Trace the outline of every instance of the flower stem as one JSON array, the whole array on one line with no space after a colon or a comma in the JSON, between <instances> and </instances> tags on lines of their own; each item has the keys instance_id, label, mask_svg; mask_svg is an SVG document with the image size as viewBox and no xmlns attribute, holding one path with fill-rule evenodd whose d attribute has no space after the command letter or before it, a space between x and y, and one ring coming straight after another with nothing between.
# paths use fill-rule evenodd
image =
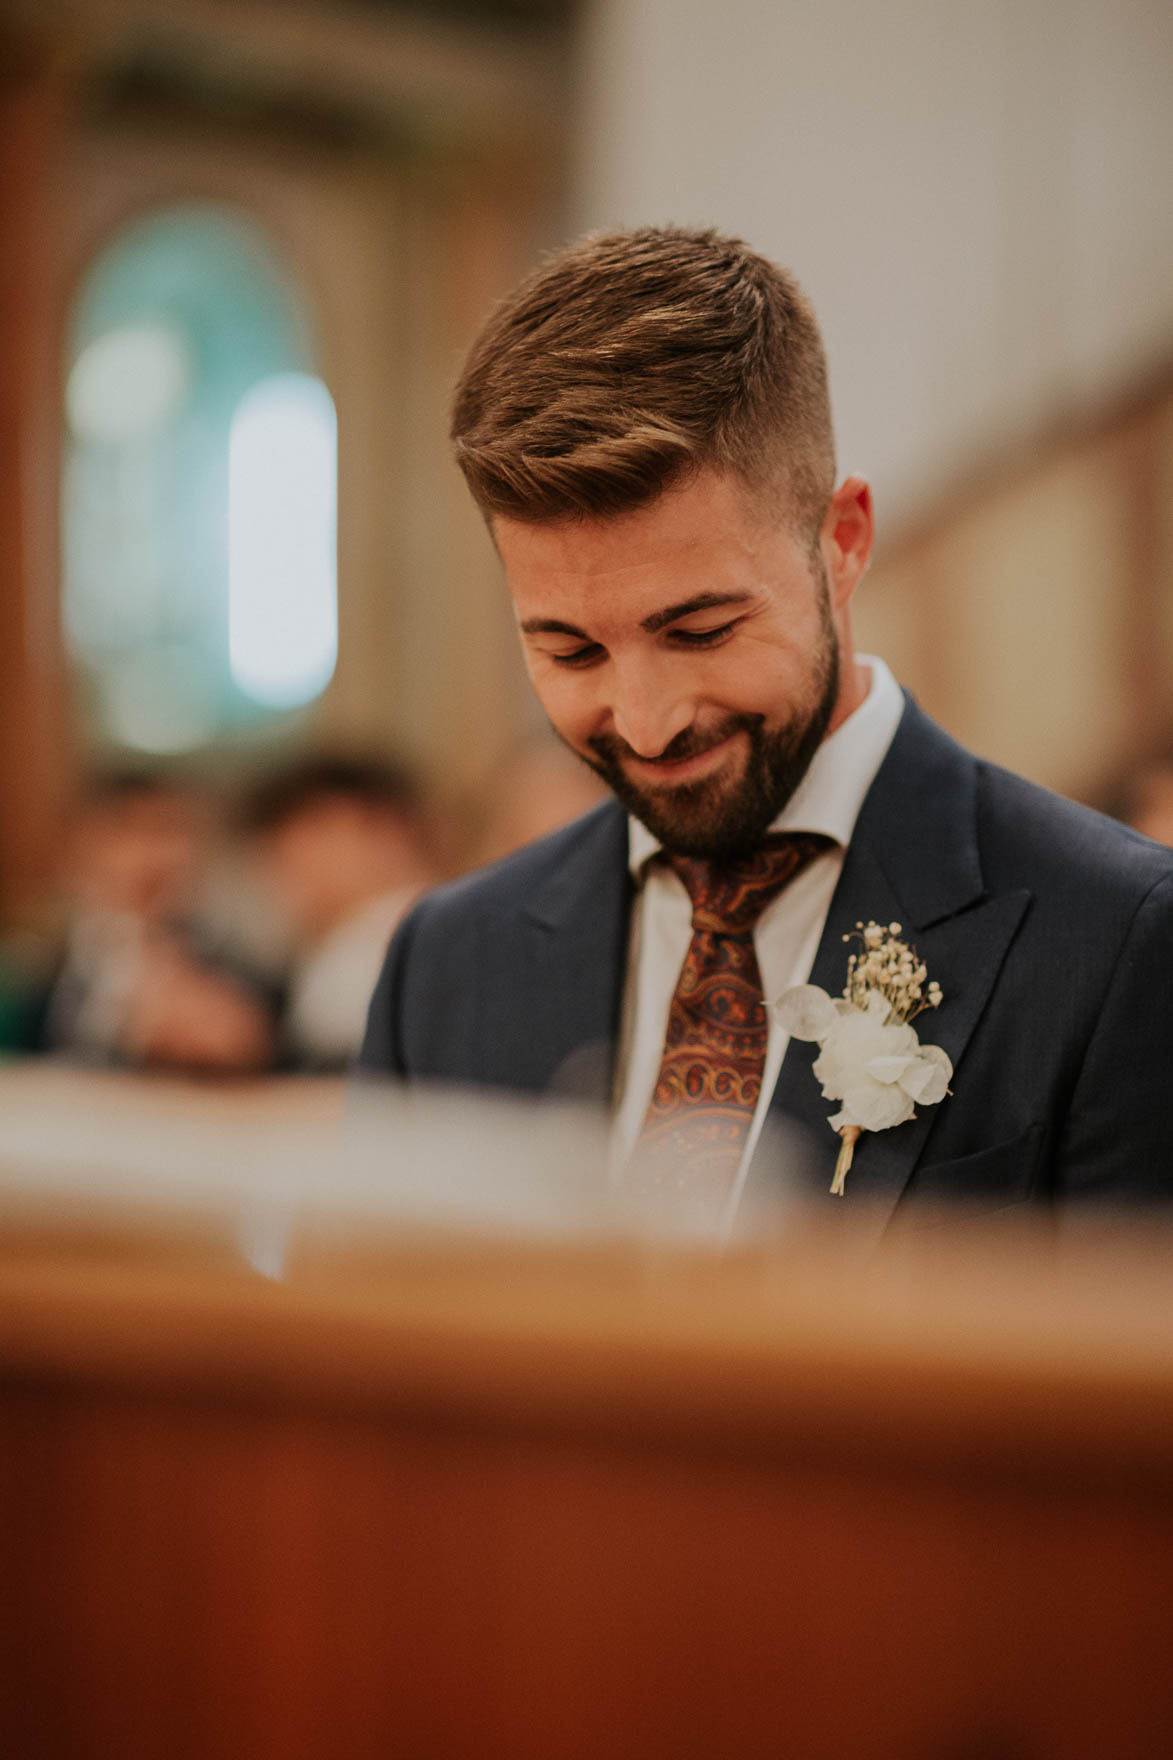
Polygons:
<instances>
[{"instance_id":1,"label":"flower stem","mask_svg":"<svg viewBox=\"0 0 1173 1760\"><path fill-rule=\"evenodd\" d=\"M844 1196L845 1178L852 1164L855 1145L862 1133L861 1127L854 1125L847 1125L840 1131L841 1145L830 1189L831 1195Z\"/></svg>"}]
</instances>

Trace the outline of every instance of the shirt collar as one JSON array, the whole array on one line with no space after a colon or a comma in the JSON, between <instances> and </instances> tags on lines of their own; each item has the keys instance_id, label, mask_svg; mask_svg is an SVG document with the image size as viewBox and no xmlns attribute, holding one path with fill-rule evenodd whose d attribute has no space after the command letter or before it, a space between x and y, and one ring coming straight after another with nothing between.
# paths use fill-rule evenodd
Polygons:
<instances>
[{"instance_id":1,"label":"shirt collar","mask_svg":"<svg viewBox=\"0 0 1173 1760\"><path fill-rule=\"evenodd\" d=\"M842 848L848 845L864 800L896 732L904 707L902 691L884 661L876 656L857 655L857 662L870 670L869 690L863 702L821 743L801 784L769 829L773 831L815 831L831 837ZM637 880L646 862L659 851L661 844L640 821L629 815L629 866Z\"/></svg>"}]
</instances>

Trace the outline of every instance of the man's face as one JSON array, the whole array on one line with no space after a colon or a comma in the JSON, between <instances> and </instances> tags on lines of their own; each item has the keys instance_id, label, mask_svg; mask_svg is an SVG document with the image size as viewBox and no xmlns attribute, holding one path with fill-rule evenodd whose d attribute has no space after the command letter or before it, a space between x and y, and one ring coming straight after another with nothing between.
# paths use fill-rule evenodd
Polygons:
<instances>
[{"instance_id":1,"label":"man's face","mask_svg":"<svg viewBox=\"0 0 1173 1760\"><path fill-rule=\"evenodd\" d=\"M613 518L533 524L497 516L492 525L513 598L531 679L554 728L667 847L689 854L727 856L753 848L800 782L834 715L839 696L838 641L822 559L731 478L704 472L645 507Z\"/></svg>"}]
</instances>

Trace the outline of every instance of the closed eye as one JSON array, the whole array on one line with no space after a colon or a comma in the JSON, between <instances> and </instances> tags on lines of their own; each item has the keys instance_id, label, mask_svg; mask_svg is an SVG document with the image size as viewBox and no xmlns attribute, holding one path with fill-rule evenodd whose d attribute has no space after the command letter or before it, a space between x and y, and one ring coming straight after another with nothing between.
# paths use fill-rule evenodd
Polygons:
<instances>
[{"instance_id":1,"label":"closed eye","mask_svg":"<svg viewBox=\"0 0 1173 1760\"><path fill-rule=\"evenodd\" d=\"M604 650L600 643L588 643L579 648L564 652L548 652L547 657L557 666L573 669L584 668L594 663L604 655Z\"/></svg>"},{"instance_id":2,"label":"closed eye","mask_svg":"<svg viewBox=\"0 0 1173 1760\"><path fill-rule=\"evenodd\" d=\"M666 632L670 641L675 645L691 648L708 648L718 646L733 634L738 620L734 620L728 623L700 631L679 629L672 629Z\"/></svg>"}]
</instances>

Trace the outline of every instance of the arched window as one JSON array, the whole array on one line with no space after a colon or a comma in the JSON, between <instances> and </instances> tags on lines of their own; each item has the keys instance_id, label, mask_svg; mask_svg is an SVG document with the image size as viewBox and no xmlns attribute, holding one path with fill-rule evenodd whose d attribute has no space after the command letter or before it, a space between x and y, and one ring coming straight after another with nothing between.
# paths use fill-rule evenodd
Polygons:
<instances>
[{"instance_id":1,"label":"arched window","mask_svg":"<svg viewBox=\"0 0 1173 1760\"><path fill-rule=\"evenodd\" d=\"M257 226L231 212L203 204L157 211L125 227L92 264L76 296L68 340L66 392L67 446L63 487L64 624L83 693L88 728L96 743L159 753L181 752L288 714L320 694L333 672L336 653L336 428L332 399L315 370L305 298Z\"/></svg>"}]
</instances>

